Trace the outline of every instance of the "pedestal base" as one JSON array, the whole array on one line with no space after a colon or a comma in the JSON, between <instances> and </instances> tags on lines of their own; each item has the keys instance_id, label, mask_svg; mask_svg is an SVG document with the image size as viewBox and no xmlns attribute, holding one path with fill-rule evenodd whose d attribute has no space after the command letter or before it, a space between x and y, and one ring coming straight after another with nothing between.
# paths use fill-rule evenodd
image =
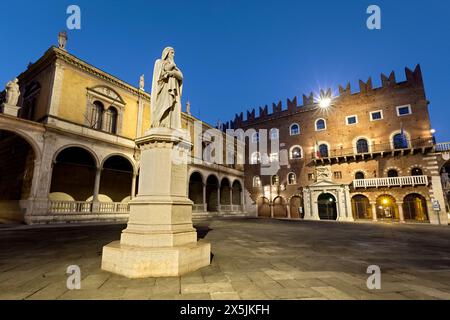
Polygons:
<instances>
[{"instance_id":1,"label":"pedestal base","mask_svg":"<svg viewBox=\"0 0 450 320\"><path fill-rule=\"evenodd\" d=\"M4 103L3 103L1 107L2 111L4 114L16 117L18 116L18 114L20 107L11 105Z\"/></svg>"},{"instance_id":2,"label":"pedestal base","mask_svg":"<svg viewBox=\"0 0 450 320\"><path fill-rule=\"evenodd\" d=\"M115 241L103 247L102 270L108 271L117 274L130 278L165 277L180 276L187 273L195 271L203 267L210 265L210 244L202 241L175 247L156 247L158 248L126 246L121 245L119 241Z\"/></svg>"}]
</instances>

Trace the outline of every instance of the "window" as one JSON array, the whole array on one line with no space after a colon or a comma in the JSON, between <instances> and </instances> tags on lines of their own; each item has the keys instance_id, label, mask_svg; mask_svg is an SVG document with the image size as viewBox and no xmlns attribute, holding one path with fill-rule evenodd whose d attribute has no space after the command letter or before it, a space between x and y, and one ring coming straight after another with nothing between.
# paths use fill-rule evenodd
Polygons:
<instances>
[{"instance_id":1,"label":"window","mask_svg":"<svg viewBox=\"0 0 450 320\"><path fill-rule=\"evenodd\" d=\"M365 176L363 172L357 172L355 175L355 179L358 180L366 179L365 178Z\"/></svg>"},{"instance_id":2,"label":"window","mask_svg":"<svg viewBox=\"0 0 450 320\"><path fill-rule=\"evenodd\" d=\"M275 140L279 138L279 130L275 128L272 128L270 131L270 138L271 140Z\"/></svg>"},{"instance_id":3,"label":"window","mask_svg":"<svg viewBox=\"0 0 450 320\"><path fill-rule=\"evenodd\" d=\"M302 157L302 152L301 147L297 146L291 149L291 159L301 159Z\"/></svg>"},{"instance_id":4,"label":"window","mask_svg":"<svg viewBox=\"0 0 450 320\"><path fill-rule=\"evenodd\" d=\"M259 133L257 132L253 134L252 137L252 143L258 143L259 141Z\"/></svg>"},{"instance_id":5,"label":"window","mask_svg":"<svg viewBox=\"0 0 450 320\"><path fill-rule=\"evenodd\" d=\"M400 133L393 136L393 145L394 149L404 149L408 148L408 142L405 134Z\"/></svg>"},{"instance_id":6,"label":"window","mask_svg":"<svg viewBox=\"0 0 450 320\"><path fill-rule=\"evenodd\" d=\"M421 168L413 168L411 171L411 175L414 176L422 176L423 174L423 172Z\"/></svg>"},{"instance_id":7,"label":"window","mask_svg":"<svg viewBox=\"0 0 450 320\"><path fill-rule=\"evenodd\" d=\"M105 113L105 131L115 134L117 133L117 122L118 114L117 110L113 107L110 107Z\"/></svg>"},{"instance_id":8,"label":"window","mask_svg":"<svg viewBox=\"0 0 450 320\"><path fill-rule=\"evenodd\" d=\"M390 169L388 172L388 177L398 177L398 171L394 169Z\"/></svg>"},{"instance_id":9,"label":"window","mask_svg":"<svg viewBox=\"0 0 450 320\"><path fill-rule=\"evenodd\" d=\"M342 179L342 172L340 171L336 171L332 174L334 174L334 178L337 179Z\"/></svg>"},{"instance_id":10,"label":"window","mask_svg":"<svg viewBox=\"0 0 450 320\"><path fill-rule=\"evenodd\" d=\"M400 116L404 116L412 114L411 107L410 105L407 105L403 106L399 106L395 109L397 109L397 115Z\"/></svg>"},{"instance_id":11,"label":"window","mask_svg":"<svg viewBox=\"0 0 450 320\"><path fill-rule=\"evenodd\" d=\"M261 180L259 176L255 176L253 179L253 187L261 187Z\"/></svg>"},{"instance_id":12,"label":"window","mask_svg":"<svg viewBox=\"0 0 450 320\"><path fill-rule=\"evenodd\" d=\"M353 125L358 123L358 119L356 115L354 115L346 117L346 124L349 125Z\"/></svg>"},{"instance_id":13,"label":"window","mask_svg":"<svg viewBox=\"0 0 450 320\"><path fill-rule=\"evenodd\" d=\"M313 173L309 173L308 175L308 179L309 181L313 181L314 179L314 174Z\"/></svg>"},{"instance_id":14,"label":"window","mask_svg":"<svg viewBox=\"0 0 450 320\"><path fill-rule=\"evenodd\" d=\"M89 126L94 129L99 130L103 129L102 128L102 123L103 117L104 105L100 102L99 101L95 101L92 106L91 112L89 120Z\"/></svg>"},{"instance_id":15,"label":"window","mask_svg":"<svg viewBox=\"0 0 450 320\"><path fill-rule=\"evenodd\" d=\"M316 131L321 131L326 129L326 121L323 119L318 119L316 122Z\"/></svg>"},{"instance_id":16,"label":"window","mask_svg":"<svg viewBox=\"0 0 450 320\"><path fill-rule=\"evenodd\" d=\"M269 159L269 160L271 163L274 162L279 162L279 154L277 153L271 153Z\"/></svg>"},{"instance_id":17,"label":"window","mask_svg":"<svg viewBox=\"0 0 450 320\"><path fill-rule=\"evenodd\" d=\"M300 134L300 126L297 124L292 124L290 127L290 135L296 135Z\"/></svg>"},{"instance_id":18,"label":"window","mask_svg":"<svg viewBox=\"0 0 450 320\"><path fill-rule=\"evenodd\" d=\"M292 173L292 172L288 174L288 183L289 185L293 185L296 184L296 177L295 173Z\"/></svg>"},{"instance_id":19,"label":"window","mask_svg":"<svg viewBox=\"0 0 450 320\"><path fill-rule=\"evenodd\" d=\"M279 184L279 176L277 175L273 175L271 181L273 186L278 186Z\"/></svg>"},{"instance_id":20,"label":"window","mask_svg":"<svg viewBox=\"0 0 450 320\"><path fill-rule=\"evenodd\" d=\"M359 154L364 153L368 153L369 151L368 141L365 139L359 139L357 142L356 147L358 155Z\"/></svg>"},{"instance_id":21,"label":"window","mask_svg":"<svg viewBox=\"0 0 450 320\"><path fill-rule=\"evenodd\" d=\"M328 145L324 144L320 144L322 145L319 145L319 151L318 149L319 156L323 158L327 158L329 155Z\"/></svg>"},{"instance_id":22,"label":"window","mask_svg":"<svg viewBox=\"0 0 450 320\"><path fill-rule=\"evenodd\" d=\"M259 152L255 152L251 155L250 164L256 164L260 163L261 159L260 154Z\"/></svg>"},{"instance_id":23,"label":"window","mask_svg":"<svg viewBox=\"0 0 450 320\"><path fill-rule=\"evenodd\" d=\"M383 118L383 114L382 110L377 110L379 111L374 111L370 113L370 120L373 121L382 120Z\"/></svg>"}]
</instances>

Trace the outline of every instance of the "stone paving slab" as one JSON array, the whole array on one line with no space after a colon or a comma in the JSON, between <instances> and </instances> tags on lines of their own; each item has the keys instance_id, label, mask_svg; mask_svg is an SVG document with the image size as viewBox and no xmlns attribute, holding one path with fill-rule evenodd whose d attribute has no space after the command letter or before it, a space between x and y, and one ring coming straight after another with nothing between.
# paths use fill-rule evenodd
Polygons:
<instances>
[{"instance_id":1,"label":"stone paving slab","mask_svg":"<svg viewBox=\"0 0 450 320\"><path fill-rule=\"evenodd\" d=\"M366 299L370 300L439 299L450 300L450 228L420 225L337 223L248 219L216 219L196 222L196 227L205 235L205 240L211 243L214 257L210 266L181 277L164 278L130 279L102 271L100 267L103 246L119 238L124 225L101 225L0 228L0 299L87 299L222 300L268 300L272 299L317 300L335 299L340 300ZM68 290L66 286L67 277L66 270L69 265L78 265L81 269L81 290ZM381 290L369 290L366 285L368 275L366 271L369 265L378 265L381 269Z\"/></svg>"}]
</instances>

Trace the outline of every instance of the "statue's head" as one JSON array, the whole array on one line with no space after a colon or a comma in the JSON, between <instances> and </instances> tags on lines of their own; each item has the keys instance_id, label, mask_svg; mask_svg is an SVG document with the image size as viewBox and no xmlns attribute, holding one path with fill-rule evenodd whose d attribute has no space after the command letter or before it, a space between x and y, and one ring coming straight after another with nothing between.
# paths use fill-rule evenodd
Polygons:
<instances>
[{"instance_id":1,"label":"statue's head","mask_svg":"<svg viewBox=\"0 0 450 320\"><path fill-rule=\"evenodd\" d=\"M166 47L163 51L162 56L162 60L166 60L168 57L172 57L173 58L175 54L175 50L171 47Z\"/></svg>"}]
</instances>

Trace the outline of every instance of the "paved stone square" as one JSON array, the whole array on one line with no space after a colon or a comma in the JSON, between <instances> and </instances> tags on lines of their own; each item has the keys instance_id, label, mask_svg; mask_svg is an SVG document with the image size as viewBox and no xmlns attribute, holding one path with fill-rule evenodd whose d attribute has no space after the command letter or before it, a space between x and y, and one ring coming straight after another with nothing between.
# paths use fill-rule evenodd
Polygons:
<instances>
[{"instance_id":1,"label":"paved stone square","mask_svg":"<svg viewBox=\"0 0 450 320\"><path fill-rule=\"evenodd\" d=\"M0 227L0 299L201 299L250 299L450 299L450 228L425 225L409 225L374 223L345 223L244 219L218 219L195 222L199 235L212 244L213 259L210 266L182 277L132 280L108 273L100 270L102 247L112 241L118 240L124 225L51 226L37 227ZM77 265L81 267L82 289L69 291L66 286L66 270L69 265ZM382 290L369 290L366 285L368 276L366 272L368 265L379 265L382 272Z\"/></svg>"}]
</instances>

